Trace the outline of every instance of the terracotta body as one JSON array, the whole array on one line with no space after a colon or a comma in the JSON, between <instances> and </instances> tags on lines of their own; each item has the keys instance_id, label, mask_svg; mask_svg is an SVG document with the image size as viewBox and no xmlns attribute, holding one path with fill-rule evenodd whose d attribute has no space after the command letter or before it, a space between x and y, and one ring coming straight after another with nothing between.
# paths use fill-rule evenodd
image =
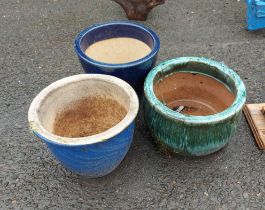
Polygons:
<instances>
[{"instance_id":1,"label":"terracotta body","mask_svg":"<svg viewBox=\"0 0 265 210\"><path fill-rule=\"evenodd\" d=\"M149 13L153 8L157 6L165 3L165 0L112 0L114 1L121 5L121 6L124 10L126 13L128 19L145 21L146 20Z\"/></svg>"},{"instance_id":2,"label":"terracotta body","mask_svg":"<svg viewBox=\"0 0 265 210\"><path fill-rule=\"evenodd\" d=\"M180 113L191 115L200 116L205 116L215 114L223 111L229 107L233 102L235 97L233 93L225 87L225 85L215 79L205 75L185 72L177 72L179 73L174 73L163 79L158 81L154 86L154 91L158 99L165 104L170 108L174 110L180 106L184 106L184 110Z\"/></svg>"}]
</instances>

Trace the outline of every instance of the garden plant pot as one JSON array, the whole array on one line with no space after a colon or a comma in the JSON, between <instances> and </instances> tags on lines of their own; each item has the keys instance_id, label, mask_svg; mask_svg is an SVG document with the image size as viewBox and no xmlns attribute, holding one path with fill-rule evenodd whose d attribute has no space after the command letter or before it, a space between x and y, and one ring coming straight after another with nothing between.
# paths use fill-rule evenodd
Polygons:
<instances>
[{"instance_id":1,"label":"garden plant pot","mask_svg":"<svg viewBox=\"0 0 265 210\"><path fill-rule=\"evenodd\" d=\"M93 25L85 29L79 33L75 40L74 47L77 55L85 72L88 73L106 74L118 77L124 80L130 84L136 91L141 91L143 87L144 80L149 71L154 67L160 47L160 41L158 36L155 32L148 28L140 24L128 21L112 21ZM118 38L121 37L133 38L141 41L148 45L151 49L151 52L146 56L141 59L134 61L126 63L120 64L112 64L100 62L92 59L85 54L85 50L91 45L97 42L108 39L114 38Z\"/></svg>"},{"instance_id":2,"label":"garden plant pot","mask_svg":"<svg viewBox=\"0 0 265 210\"><path fill-rule=\"evenodd\" d=\"M169 60L159 65L150 71L146 79L144 86L144 92L145 96L144 101L144 111L146 122L152 133L157 143L162 147L172 152L187 156L201 156L213 153L224 147L229 141L230 137L234 134L239 123L243 107L246 100L246 92L244 84L238 75L232 70L223 64L205 58L189 57L183 57ZM231 105L223 111L213 114L205 116L195 116L179 113L171 109L158 99L155 93L154 88L157 82L166 78L177 72L190 72L194 74L199 74L211 77L225 85L234 95L234 99Z\"/></svg>"},{"instance_id":3,"label":"garden plant pot","mask_svg":"<svg viewBox=\"0 0 265 210\"><path fill-rule=\"evenodd\" d=\"M139 105L137 95L131 86L122 80L113 76L89 74L81 74L72 76L56 81L41 91L34 99L30 106L28 114L28 119L30 128L35 135L45 142L53 155L68 169L76 173L90 177L100 177L110 173L119 165L125 156L129 149L133 138L134 129L135 125L134 120L137 114ZM83 98L97 96L108 98L116 101L124 107L127 113L121 121L106 131L94 135L78 138L73 138L58 136L53 133L53 127L57 113L62 110L70 104Z\"/></svg>"}]
</instances>

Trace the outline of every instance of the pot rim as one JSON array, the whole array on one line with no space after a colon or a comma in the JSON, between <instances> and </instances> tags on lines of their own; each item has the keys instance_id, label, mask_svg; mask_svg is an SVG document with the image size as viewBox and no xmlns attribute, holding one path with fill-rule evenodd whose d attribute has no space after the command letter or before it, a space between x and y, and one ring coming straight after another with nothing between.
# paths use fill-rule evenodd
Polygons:
<instances>
[{"instance_id":1,"label":"pot rim","mask_svg":"<svg viewBox=\"0 0 265 210\"><path fill-rule=\"evenodd\" d=\"M147 61L153 57L157 54L160 48L160 40L157 34L151 29L141 24L131 21L119 20L115 20L117 21L110 21L101 23L97 23L90 26L82 30L76 37L74 43L74 47L75 51L82 59L91 64L99 67L108 68L121 68L130 67L138 65ZM125 25L132 26L138 28L151 36L153 40L154 45L150 53L143 58L131 62L119 64L111 64L97 61L90 58L86 55L85 54L81 48L81 42L83 38L84 37L90 32L97 29L105 27L112 26L113 25Z\"/></svg>"},{"instance_id":2,"label":"pot rim","mask_svg":"<svg viewBox=\"0 0 265 210\"><path fill-rule=\"evenodd\" d=\"M188 124L203 124L216 123L224 120L231 117L242 109L246 101L246 91L245 86L243 82L240 78L238 74L228 67L222 63L206 58L200 57L181 57L179 58L175 58L164 62L160 64L151 70L147 77L145 81L144 88L145 97L153 108L158 112L167 118L169 118L175 121L181 121ZM163 72L169 69L171 65L175 65L188 63L189 62L194 62L206 64L216 68L220 71L227 76L232 79L235 84L236 89L237 93L234 102L228 108L221 112L217 113L213 115L203 116L197 116L185 115L172 110L163 104L156 96L153 89L153 82L156 76L159 72Z\"/></svg>"},{"instance_id":3,"label":"pot rim","mask_svg":"<svg viewBox=\"0 0 265 210\"><path fill-rule=\"evenodd\" d=\"M108 75L96 74L78 74L61 79L51 84L42 90L33 100L29 108L28 115L28 121L30 130L37 136L46 141L50 143L55 144L69 146L77 146L93 144L106 141L115 136L123 131L133 122L137 115L139 108L139 102L138 97L136 93L132 87L126 82L116 77ZM85 137L77 138L62 137L51 133L44 128L41 123L38 114L38 109L45 98L48 97L51 92L66 85L84 80L100 80L108 83L113 84L124 90L128 96L130 100L130 105L127 113L125 117L117 124L108 130L98 134Z\"/></svg>"}]
</instances>

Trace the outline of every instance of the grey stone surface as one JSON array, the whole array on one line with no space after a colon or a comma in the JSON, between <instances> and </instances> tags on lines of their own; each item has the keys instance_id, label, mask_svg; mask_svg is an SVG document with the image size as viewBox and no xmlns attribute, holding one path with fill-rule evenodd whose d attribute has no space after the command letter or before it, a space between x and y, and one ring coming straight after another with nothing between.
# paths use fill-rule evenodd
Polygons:
<instances>
[{"instance_id":1,"label":"grey stone surface","mask_svg":"<svg viewBox=\"0 0 265 210\"><path fill-rule=\"evenodd\" d=\"M249 128L244 117L229 145L218 153L200 159L189 159L181 157L171 157L161 153L153 142L143 120L141 109L137 121L137 127L133 144L127 156L118 169L108 176L98 179L87 179L71 173L62 167L51 155L44 144L32 135L27 129L27 111L32 99L47 85L63 77L83 72L73 50L72 44L75 36L79 31L92 23L115 19L126 19L122 9L116 4L108 0L0 0L0 9L0 112L0 209L112 209L116 208L123 209L265 209L265 155L257 149ZM265 31L249 32L245 30L245 2L241 0L168 0L166 4L153 10L145 24L153 28L161 37L161 49L158 63L169 58L183 56L204 56L226 63L240 75L246 84L248 93L248 102L265 102Z\"/></svg>"}]
</instances>

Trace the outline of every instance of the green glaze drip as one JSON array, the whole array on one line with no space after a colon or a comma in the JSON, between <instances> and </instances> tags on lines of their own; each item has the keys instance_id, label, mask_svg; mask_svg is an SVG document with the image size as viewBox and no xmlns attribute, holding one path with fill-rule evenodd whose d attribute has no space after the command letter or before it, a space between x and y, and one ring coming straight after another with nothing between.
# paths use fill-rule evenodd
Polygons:
<instances>
[{"instance_id":1,"label":"green glaze drip","mask_svg":"<svg viewBox=\"0 0 265 210\"><path fill-rule=\"evenodd\" d=\"M230 138L235 132L240 120L243 106L246 99L246 92L244 84L236 73L224 65L208 59L202 58L188 58L180 58L171 60L161 64L153 69L149 74L145 82L145 86L144 113L147 124L153 134L156 141L163 147L175 153L179 153L188 156L200 156L210 154L217 151L223 147L228 143ZM153 91L153 84L164 76L177 71L185 71L185 69L195 69L198 73L202 73L216 78L228 86L236 96L234 103L229 108L222 112L214 115L204 116L189 116L178 113L170 109L157 99Z\"/></svg>"}]
</instances>

